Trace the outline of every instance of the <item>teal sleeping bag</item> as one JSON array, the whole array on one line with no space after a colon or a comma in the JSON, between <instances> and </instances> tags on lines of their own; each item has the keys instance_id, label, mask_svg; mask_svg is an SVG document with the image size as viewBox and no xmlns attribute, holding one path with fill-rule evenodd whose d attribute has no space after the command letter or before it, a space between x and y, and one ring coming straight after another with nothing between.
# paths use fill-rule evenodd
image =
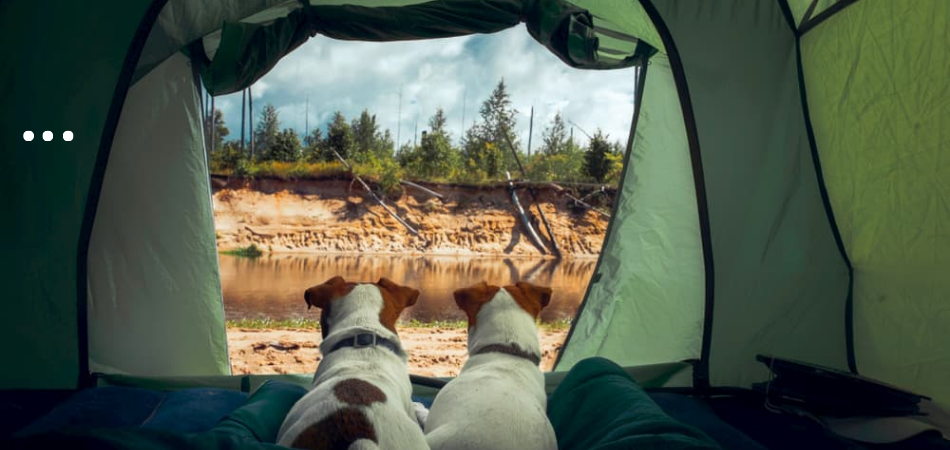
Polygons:
<instances>
[{"instance_id":1,"label":"teal sleeping bag","mask_svg":"<svg viewBox=\"0 0 950 450\"><path fill-rule=\"evenodd\" d=\"M573 367L549 398L548 403L548 415L556 432L559 450L618 450L625 449L650 450L722 450L713 440L697 429L677 421L667 415L629 375L618 365L604 358L588 358Z\"/></svg>"},{"instance_id":2,"label":"teal sleeping bag","mask_svg":"<svg viewBox=\"0 0 950 450\"><path fill-rule=\"evenodd\" d=\"M294 384L269 381L261 386L243 405L232 412L207 432L197 433L179 433L170 431L141 428L66 429L15 439L8 443L0 442L0 448L34 449L67 448L71 450L86 449L198 450L243 449L277 450L286 448L273 444L284 418L294 404L308 391L304 388Z\"/></svg>"}]
</instances>

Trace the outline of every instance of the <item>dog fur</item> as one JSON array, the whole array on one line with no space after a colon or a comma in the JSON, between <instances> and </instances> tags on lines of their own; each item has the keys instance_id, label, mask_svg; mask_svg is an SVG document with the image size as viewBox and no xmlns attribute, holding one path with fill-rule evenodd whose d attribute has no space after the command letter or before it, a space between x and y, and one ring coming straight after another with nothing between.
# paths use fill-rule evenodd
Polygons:
<instances>
[{"instance_id":1,"label":"dog fur","mask_svg":"<svg viewBox=\"0 0 950 450\"><path fill-rule=\"evenodd\" d=\"M429 411L425 426L427 442L433 450L557 450L555 433L547 417L544 378L539 368L541 350L535 321L542 309L550 303L551 289L522 282L502 288L484 283L455 291L456 304L468 315L469 327L468 340L469 358L458 376L441 389Z\"/></svg>"},{"instance_id":2,"label":"dog fur","mask_svg":"<svg viewBox=\"0 0 950 450\"><path fill-rule=\"evenodd\" d=\"M407 449L411 450L428 448L411 399L411 390L406 356L395 330L395 323L400 313L417 301L419 291L398 285L385 278L371 284L347 283L342 277L335 277L322 284L309 288L304 295L307 304L321 309L321 328L324 337L319 349L324 356L315 373L310 391L295 404L286 417L278 434L277 444L289 447L319 450ZM373 333L396 344L398 352L382 346L344 347L331 351L335 345L360 333Z\"/></svg>"}]
</instances>

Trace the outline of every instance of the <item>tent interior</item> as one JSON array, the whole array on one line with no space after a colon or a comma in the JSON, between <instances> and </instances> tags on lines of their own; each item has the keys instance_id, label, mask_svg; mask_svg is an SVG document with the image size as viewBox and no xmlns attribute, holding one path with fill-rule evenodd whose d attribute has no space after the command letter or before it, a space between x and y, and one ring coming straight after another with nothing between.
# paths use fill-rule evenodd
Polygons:
<instances>
[{"instance_id":1,"label":"tent interior","mask_svg":"<svg viewBox=\"0 0 950 450\"><path fill-rule=\"evenodd\" d=\"M706 434L722 448L947 448L950 360L950 277L950 162L946 129L950 122L950 2L939 0L730 0L703 2L667 0L245 0L153 0L44 3L10 0L0 4L0 127L5 157L0 172L8 213L3 235L11 237L1 271L7 288L0 309L0 332L11 345L0 378L0 415L8 418L0 437L34 435L66 425L134 427L150 420L155 429L197 433L262 399L250 393L272 392L279 407L298 394L267 380L306 387L312 375L234 376L230 372L201 110L202 88L216 96L239 91L260 78L308 38L378 41L429 39L497 31L523 23L533 38L568 65L582 71L637 67L636 102L619 193L597 268L554 371L545 374L551 404L568 410L598 396L562 387L576 372L608 359L640 384L664 413ZM814 403L782 408L768 391L773 380L807 372L788 360L819 366L811 374L866 383L882 400L863 403L811 378L785 386ZM74 130L74 141L23 142L23 130ZM430 400L445 381L414 377L414 396ZM852 400L845 417L821 416L808 407ZM622 429L637 417L610 412L598 425ZM595 448L591 441L570 440L558 430L562 448ZM909 399L913 405L904 414L880 409Z\"/></svg>"}]
</instances>

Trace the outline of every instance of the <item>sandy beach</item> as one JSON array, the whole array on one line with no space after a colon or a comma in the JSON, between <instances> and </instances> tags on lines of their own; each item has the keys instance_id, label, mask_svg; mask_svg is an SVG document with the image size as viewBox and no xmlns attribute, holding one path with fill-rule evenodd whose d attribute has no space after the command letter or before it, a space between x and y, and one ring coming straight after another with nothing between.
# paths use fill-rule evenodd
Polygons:
<instances>
[{"instance_id":1,"label":"sandy beach","mask_svg":"<svg viewBox=\"0 0 950 450\"><path fill-rule=\"evenodd\" d=\"M320 359L319 346L321 335L317 330L271 329L253 329L229 327L227 331L232 370L234 374L266 374L313 373ZM400 338L409 355L410 373L426 376L456 376L466 359L466 330L458 328L397 327ZM539 330L543 352L541 370L550 370L567 334L566 330Z\"/></svg>"}]
</instances>

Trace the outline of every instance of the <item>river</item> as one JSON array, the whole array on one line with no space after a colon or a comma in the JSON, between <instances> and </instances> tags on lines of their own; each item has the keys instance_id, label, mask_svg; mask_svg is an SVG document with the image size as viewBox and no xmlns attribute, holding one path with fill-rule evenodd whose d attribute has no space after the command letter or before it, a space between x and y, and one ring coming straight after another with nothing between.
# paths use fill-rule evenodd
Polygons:
<instances>
[{"instance_id":1,"label":"river","mask_svg":"<svg viewBox=\"0 0 950 450\"><path fill-rule=\"evenodd\" d=\"M253 259L221 254L219 258L226 317L231 320L266 317L277 320L304 317L317 318L318 310L307 310L303 297L305 289L339 275L350 281L377 281L381 276L420 290L419 302L402 314L402 320L463 320L465 315L455 305L452 294L454 290L483 281L501 286L520 280L551 287L553 291L551 304L541 312L541 321L550 322L574 318L596 264L596 259L590 258L555 260L551 259L453 256L351 255L332 254L284 255L272 254Z\"/></svg>"}]
</instances>

